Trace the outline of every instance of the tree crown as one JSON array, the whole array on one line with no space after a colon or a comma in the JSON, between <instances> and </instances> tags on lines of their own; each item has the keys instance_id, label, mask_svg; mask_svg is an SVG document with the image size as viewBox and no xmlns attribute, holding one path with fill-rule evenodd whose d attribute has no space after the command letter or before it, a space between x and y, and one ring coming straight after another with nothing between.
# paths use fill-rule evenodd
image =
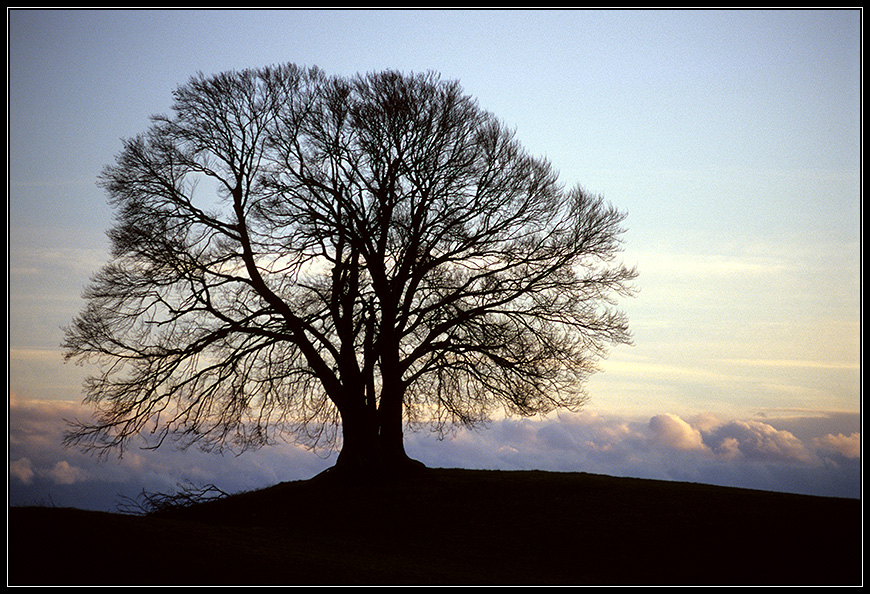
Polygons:
<instances>
[{"instance_id":1,"label":"tree crown","mask_svg":"<svg viewBox=\"0 0 870 594\"><path fill-rule=\"evenodd\" d=\"M406 422L431 422L437 427L478 424L499 409L525 416L584 403L583 383L609 344L630 342L626 318L613 308L613 297L630 294L635 271L616 262L625 214L578 187L565 190L549 162L528 155L507 128L452 83L432 73L407 75L390 71L349 78L329 77L319 70L285 65L209 76L198 75L176 91L172 116L155 116L150 130L125 142L117 160L100 178L116 211L110 262L94 277L85 295L87 306L67 331L67 357L86 359L94 355L103 366L86 386L88 398L102 407L97 423L78 427L70 440L94 447L122 447L133 436L152 430L158 444L170 434L206 446L256 446L285 431L314 443L340 436L337 428L351 417L398 407Z\"/></svg>"}]
</instances>

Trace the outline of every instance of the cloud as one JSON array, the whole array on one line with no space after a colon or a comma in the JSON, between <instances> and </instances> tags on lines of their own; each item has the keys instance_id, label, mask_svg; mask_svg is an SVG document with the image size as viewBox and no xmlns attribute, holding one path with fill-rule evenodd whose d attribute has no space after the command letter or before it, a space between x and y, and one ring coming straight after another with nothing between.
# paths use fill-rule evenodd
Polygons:
<instances>
[{"instance_id":1,"label":"cloud","mask_svg":"<svg viewBox=\"0 0 870 594\"><path fill-rule=\"evenodd\" d=\"M46 473L56 485L71 485L87 479L87 473L82 469L72 465L65 460L59 461Z\"/></svg>"},{"instance_id":2,"label":"cloud","mask_svg":"<svg viewBox=\"0 0 870 594\"><path fill-rule=\"evenodd\" d=\"M823 369L837 370L858 371L862 368L859 360L851 361L836 361L779 359L775 360L767 359L754 359L738 358L736 359L721 359L722 363L733 364L747 366L782 368Z\"/></svg>"},{"instance_id":3,"label":"cloud","mask_svg":"<svg viewBox=\"0 0 870 594\"><path fill-rule=\"evenodd\" d=\"M431 467L572 472L695 482L833 496L860 497L860 435L857 414L758 420L724 419L709 413L688 417L667 412L639 418L600 414L592 409L533 419L505 418L476 431L460 429L441 440L426 429L406 435L407 453ZM230 493L262 488L284 481L308 479L334 463L334 454L317 454L286 443L237 456L222 456L191 449L128 450L122 459L103 460L60 446L66 418L85 417L88 411L72 401L25 401L10 395L9 437L9 501L15 506L50 500L54 505L106 510L116 509L120 497L136 497L142 492L174 492L181 483L213 484Z\"/></svg>"},{"instance_id":4,"label":"cloud","mask_svg":"<svg viewBox=\"0 0 870 594\"><path fill-rule=\"evenodd\" d=\"M663 414L652 417L649 423L650 428L653 434L653 439L662 446L679 450L701 450L705 448L701 432L684 420L673 414Z\"/></svg>"},{"instance_id":5,"label":"cloud","mask_svg":"<svg viewBox=\"0 0 870 594\"><path fill-rule=\"evenodd\" d=\"M33 470L31 461L27 457L22 457L10 463L9 471L10 477L17 479L21 483L25 485L31 484L35 475Z\"/></svg>"},{"instance_id":6,"label":"cloud","mask_svg":"<svg viewBox=\"0 0 870 594\"><path fill-rule=\"evenodd\" d=\"M752 420L750 421L730 421L712 429L704 434L704 443L715 453L721 457L729 460L741 456L749 460L758 460L772 462L795 462L812 463L815 459L813 453L789 431L779 430L767 423Z\"/></svg>"},{"instance_id":7,"label":"cloud","mask_svg":"<svg viewBox=\"0 0 870 594\"><path fill-rule=\"evenodd\" d=\"M72 465L65 460L59 460L50 468L41 468L35 469L33 464L28 457L22 457L10 463L9 470L10 478L14 479L23 485L31 485L36 477L46 478L56 485L70 485L87 480L88 475L84 470Z\"/></svg>"},{"instance_id":8,"label":"cloud","mask_svg":"<svg viewBox=\"0 0 870 594\"><path fill-rule=\"evenodd\" d=\"M281 444L240 456L208 454L195 449L183 450L167 448L154 451L130 449L123 457L103 460L75 449L63 448L62 442L68 419L89 417L88 409L74 402L25 400L12 393L10 397L9 418L9 502L14 505L25 505L48 501L56 505L113 511L123 497L135 497L144 490L151 492L173 492L180 484L190 482L197 485L214 484L231 493L260 488L284 481L310 478L330 465L330 459L289 444Z\"/></svg>"},{"instance_id":9,"label":"cloud","mask_svg":"<svg viewBox=\"0 0 870 594\"><path fill-rule=\"evenodd\" d=\"M840 455L848 459L856 459L860 458L861 452L861 444L860 433L853 433L849 435L844 435L840 433L836 435L828 434L820 438L814 438L813 443L821 452Z\"/></svg>"},{"instance_id":10,"label":"cloud","mask_svg":"<svg viewBox=\"0 0 870 594\"><path fill-rule=\"evenodd\" d=\"M662 413L646 418L629 418L584 411L576 414L562 414L538 420L508 419L495 422L483 430L458 432L454 438L441 441L417 433L407 440L409 453L431 466L513 470L536 469L555 471L579 471L620 476L698 482L730 486L831 496L860 497L860 433L818 433L799 438L785 427L827 428L837 423L850 428L858 415L830 415L767 421L722 419L710 412L686 418L670 413ZM834 465L830 457L836 453L841 454Z\"/></svg>"}]
</instances>

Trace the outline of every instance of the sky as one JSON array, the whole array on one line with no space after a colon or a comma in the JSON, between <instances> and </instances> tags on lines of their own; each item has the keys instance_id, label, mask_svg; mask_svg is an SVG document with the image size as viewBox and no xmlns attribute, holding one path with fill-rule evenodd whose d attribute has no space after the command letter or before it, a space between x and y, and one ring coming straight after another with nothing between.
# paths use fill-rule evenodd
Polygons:
<instances>
[{"instance_id":1,"label":"sky","mask_svg":"<svg viewBox=\"0 0 870 594\"><path fill-rule=\"evenodd\" d=\"M82 289L107 258L112 213L95 180L121 150L121 140L147 130L150 115L169 113L173 90L194 75L290 62L345 76L387 69L440 72L509 126L529 153L548 158L567 186L580 185L627 212L624 262L639 271L637 296L619 302L629 318L634 344L614 347L587 385L590 401L582 411L528 419L495 419L487 428L437 439L424 430L407 435L408 453L430 466L587 472L843 497L861 496L861 114L861 11L603 11L569 10L174 11L34 10L8 10L8 209L8 498L11 505L46 504L113 511L120 499L146 492L173 492L182 483L213 484L231 493L312 476L334 463L334 454L305 451L289 442L235 457L176 450L138 451L104 461L60 446L66 419L83 416L81 384L89 369L62 361L62 330L83 307Z\"/></svg>"}]
</instances>

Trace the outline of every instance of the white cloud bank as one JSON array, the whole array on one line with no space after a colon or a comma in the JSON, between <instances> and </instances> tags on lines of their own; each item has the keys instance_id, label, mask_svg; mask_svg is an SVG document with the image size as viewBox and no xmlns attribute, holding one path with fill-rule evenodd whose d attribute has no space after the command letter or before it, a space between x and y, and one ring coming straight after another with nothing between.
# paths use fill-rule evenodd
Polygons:
<instances>
[{"instance_id":1,"label":"white cloud bank","mask_svg":"<svg viewBox=\"0 0 870 594\"><path fill-rule=\"evenodd\" d=\"M842 497L860 497L860 430L858 415L792 417L775 420L722 420L711 414L687 418L665 412L646 419L630 419L586 411L537 419L505 419L477 431L458 431L447 439L438 439L426 431L407 435L408 454L433 467L579 472L704 483ZM9 424L9 502L13 505L48 504L114 511L122 497L136 497L141 491L172 492L182 483L213 484L228 492L258 489L283 481L307 479L331 465L335 459L284 444L237 456L219 456L192 450L129 451L121 460L99 461L89 455L60 447L65 419L82 415L77 404L57 401L22 401L11 397Z\"/></svg>"},{"instance_id":2,"label":"white cloud bank","mask_svg":"<svg viewBox=\"0 0 870 594\"><path fill-rule=\"evenodd\" d=\"M496 423L488 431L460 433L450 441L439 442L411 437L409 449L418 449L425 462L446 460L448 465L511 469L539 469L557 471L583 471L623 476L688 481L824 495L858 497L860 480L860 438L857 415L845 415L839 420L847 433L826 433L831 418L809 417L765 421L753 420L721 420L710 414L687 419L672 414L658 414L645 421L598 415L592 411L575 414L565 414L546 420L509 420ZM791 424L809 437L801 438L787 428Z\"/></svg>"}]
</instances>

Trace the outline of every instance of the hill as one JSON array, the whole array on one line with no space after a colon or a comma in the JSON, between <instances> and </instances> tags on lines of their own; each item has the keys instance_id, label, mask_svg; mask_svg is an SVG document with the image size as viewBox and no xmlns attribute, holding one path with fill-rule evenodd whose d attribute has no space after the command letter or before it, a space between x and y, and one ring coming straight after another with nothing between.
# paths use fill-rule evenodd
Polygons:
<instances>
[{"instance_id":1,"label":"hill","mask_svg":"<svg viewBox=\"0 0 870 594\"><path fill-rule=\"evenodd\" d=\"M453 584L758 585L861 584L861 501L576 473L485 471L430 469L400 481L366 484L347 484L320 478L286 483L164 513L141 516L52 508L13 508L9 510L9 584L80 585L212 584L352 585L357 584Z\"/></svg>"}]
</instances>

